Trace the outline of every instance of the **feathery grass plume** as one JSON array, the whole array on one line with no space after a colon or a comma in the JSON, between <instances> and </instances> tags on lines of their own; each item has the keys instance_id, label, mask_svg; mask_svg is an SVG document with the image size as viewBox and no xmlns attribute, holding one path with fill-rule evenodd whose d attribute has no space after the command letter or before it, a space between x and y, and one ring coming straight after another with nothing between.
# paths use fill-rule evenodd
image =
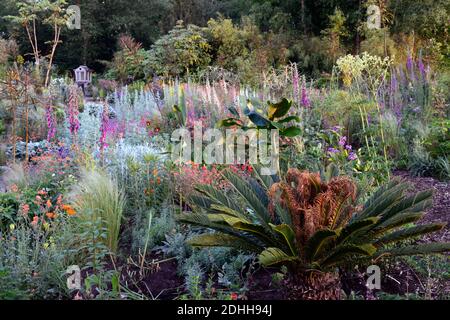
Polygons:
<instances>
[{"instance_id":1,"label":"feathery grass plume","mask_svg":"<svg viewBox=\"0 0 450 320\"><path fill-rule=\"evenodd\" d=\"M85 170L82 173L79 183L75 186L73 191L74 205L80 219L85 220L93 220L101 218L103 227L106 228L107 238L102 240L112 253L116 253L118 248L119 234L123 212L125 205L125 198L123 192L119 189L118 184L114 181L106 174L98 170L90 171Z\"/></svg>"}]
</instances>

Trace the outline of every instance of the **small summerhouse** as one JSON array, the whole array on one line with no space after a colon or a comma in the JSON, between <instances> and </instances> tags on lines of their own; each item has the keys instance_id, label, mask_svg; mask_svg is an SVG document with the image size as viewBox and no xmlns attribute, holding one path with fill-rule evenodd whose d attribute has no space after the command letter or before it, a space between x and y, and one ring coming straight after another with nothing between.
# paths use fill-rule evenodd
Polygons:
<instances>
[{"instance_id":1,"label":"small summerhouse","mask_svg":"<svg viewBox=\"0 0 450 320\"><path fill-rule=\"evenodd\" d=\"M86 86L89 85L92 81L92 70L86 66L82 65L75 69L74 70L75 77L75 81L78 86L82 88L84 94L85 92Z\"/></svg>"}]
</instances>

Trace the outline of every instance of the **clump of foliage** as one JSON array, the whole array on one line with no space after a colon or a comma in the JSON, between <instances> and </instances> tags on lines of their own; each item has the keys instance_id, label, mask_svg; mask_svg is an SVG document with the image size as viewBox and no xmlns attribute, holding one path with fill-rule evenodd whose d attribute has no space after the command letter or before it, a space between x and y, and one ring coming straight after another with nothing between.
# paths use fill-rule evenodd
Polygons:
<instances>
[{"instance_id":1,"label":"clump of foliage","mask_svg":"<svg viewBox=\"0 0 450 320\"><path fill-rule=\"evenodd\" d=\"M181 76L188 74L195 74L198 70L206 67L210 63L211 58L209 53L211 49L210 45L199 27L192 25L184 26L181 21L177 26L166 35L157 40L149 52L146 61L146 72L150 75L154 74L174 77Z\"/></svg>"},{"instance_id":2,"label":"clump of foliage","mask_svg":"<svg viewBox=\"0 0 450 320\"><path fill-rule=\"evenodd\" d=\"M98 171L85 171L80 181L74 188L74 201L75 207L79 215L81 222L87 222L92 221L99 229L95 232L98 232L97 239L105 244L112 253L117 253L120 229L122 220L122 216L125 205L125 199L123 193L119 188L116 182L107 175ZM102 234L106 234L105 238Z\"/></svg>"}]
</instances>

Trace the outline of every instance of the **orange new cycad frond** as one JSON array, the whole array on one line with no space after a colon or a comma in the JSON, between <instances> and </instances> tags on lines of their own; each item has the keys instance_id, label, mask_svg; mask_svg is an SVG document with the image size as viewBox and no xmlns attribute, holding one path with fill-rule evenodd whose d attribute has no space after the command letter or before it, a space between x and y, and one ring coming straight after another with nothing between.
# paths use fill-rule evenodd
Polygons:
<instances>
[{"instance_id":1,"label":"orange new cycad frond","mask_svg":"<svg viewBox=\"0 0 450 320\"><path fill-rule=\"evenodd\" d=\"M354 209L351 205L356 198L356 193L357 189L355 183L350 179L346 177L335 177L328 184L321 181L320 175L316 173L312 173L295 169L289 169L287 173L285 181L274 184L269 190L270 202L269 209L274 212L275 204L278 203L287 210L291 216L297 242L300 247L303 247L308 239L317 231L325 228L334 229L346 223L351 217Z\"/></svg>"}]
</instances>

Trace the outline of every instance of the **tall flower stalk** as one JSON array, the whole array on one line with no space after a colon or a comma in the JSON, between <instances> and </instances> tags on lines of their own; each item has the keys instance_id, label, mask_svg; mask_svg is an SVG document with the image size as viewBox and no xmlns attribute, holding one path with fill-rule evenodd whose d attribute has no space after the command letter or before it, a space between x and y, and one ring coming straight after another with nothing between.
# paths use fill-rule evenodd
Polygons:
<instances>
[{"instance_id":1,"label":"tall flower stalk","mask_svg":"<svg viewBox=\"0 0 450 320\"><path fill-rule=\"evenodd\" d=\"M53 106L52 108L51 98L47 98L45 102L45 112L47 124L47 141L51 141L56 135L56 120L55 116L53 112Z\"/></svg>"},{"instance_id":2,"label":"tall flower stalk","mask_svg":"<svg viewBox=\"0 0 450 320\"><path fill-rule=\"evenodd\" d=\"M100 135L99 144L101 159L101 160L103 164L103 159L104 149L108 146L106 142L107 134L107 133L109 129L108 124L109 126L109 108L107 102L105 101L103 105L101 116Z\"/></svg>"},{"instance_id":3,"label":"tall flower stalk","mask_svg":"<svg viewBox=\"0 0 450 320\"><path fill-rule=\"evenodd\" d=\"M72 138L73 144L76 145L77 141L77 134L80 127L80 123L78 118L79 110L79 103L78 88L75 86L71 86L69 89L68 113L69 117L68 122L69 120L69 128Z\"/></svg>"}]
</instances>

